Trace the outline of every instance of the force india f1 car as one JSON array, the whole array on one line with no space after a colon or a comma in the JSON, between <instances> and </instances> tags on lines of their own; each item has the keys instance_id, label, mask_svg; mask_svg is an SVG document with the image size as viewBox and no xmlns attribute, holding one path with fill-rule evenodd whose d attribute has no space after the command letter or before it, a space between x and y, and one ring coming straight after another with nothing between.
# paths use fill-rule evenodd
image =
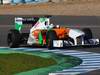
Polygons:
<instances>
[{"instance_id":1,"label":"force india f1 car","mask_svg":"<svg viewBox=\"0 0 100 75\"><path fill-rule=\"evenodd\" d=\"M45 46L50 49L57 48L65 47L74 46L82 46L87 45L85 46L90 45L88 46L95 45L99 45L99 39L93 39L92 37L92 33L90 29L89 28L85 28L80 30L81 29L74 29L63 27L57 26L59 27L54 26L53 28L49 29L35 29L36 42L32 44L32 46L36 45L41 46ZM7 42L10 47L13 48L19 47L21 45L28 45L27 40L28 42L29 34L31 33L27 32L29 33L22 32L22 30L26 24L26 26L28 25L29 27L30 23L33 27L36 24L42 24L40 23L44 24L43 23L45 24L46 21L48 21L49 24L50 22L49 18L50 19L51 18L43 17L42 18L44 20L40 21L41 18L40 17L36 17L32 18L15 18L15 29L11 29L8 34L7 38ZM48 20L46 20L47 18Z\"/></svg>"}]
</instances>

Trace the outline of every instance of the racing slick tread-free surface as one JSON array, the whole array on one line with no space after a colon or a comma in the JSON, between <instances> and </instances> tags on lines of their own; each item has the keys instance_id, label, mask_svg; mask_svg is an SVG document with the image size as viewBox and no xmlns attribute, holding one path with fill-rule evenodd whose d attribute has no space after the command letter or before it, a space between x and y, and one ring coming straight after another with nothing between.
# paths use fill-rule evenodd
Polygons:
<instances>
[{"instance_id":1,"label":"racing slick tread-free surface","mask_svg":"<svg viewBox=\"0 0 100 75\"><path fill-rule=\"evenodd\" d=\"M88 39L92 39L93 38L92 31L91 32L90 28L84 28L83 31L85 34L85 39L87 40Z\"/></svg>"},{"instance_id":2,"label":"racing slick tread-free surface","mask_svg":"<svg viewBox=\"0 0 100 75\"><path fill-rule=\"evenodd\" d=\"M53 45L53 40L57 40L57 36L55 31L51 30L47 32L46 38L47 40L46 41L48 49L53 49L54 48Z\"/></svg>"},{"instance_id":3,"label":"racing slick tread-free surface","mask_svg":"<svg viewBox=\"0 0 100 75\"><path fill-rule=\"evenodd\" d=\"M18 47L20 43L20 35L19 31L15 30L10 30L7 38L8 45L12 48Z\"/></svg>"}]
</instances>

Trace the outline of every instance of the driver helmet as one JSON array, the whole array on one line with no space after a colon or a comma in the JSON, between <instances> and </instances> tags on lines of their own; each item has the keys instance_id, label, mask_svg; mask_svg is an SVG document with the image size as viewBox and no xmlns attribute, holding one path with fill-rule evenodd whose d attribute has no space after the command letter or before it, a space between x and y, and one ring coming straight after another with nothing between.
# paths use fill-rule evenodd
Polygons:
<instances>
[{"instance_id":1,"label":"driver helmet","mask_svg":"<svg viewBox=\"0 0 100 75\"><path fill-rule=\"evenodd\" d=\"M56 25L57 28L60 28L60 25Z\"/></svg>"}]
</instances>

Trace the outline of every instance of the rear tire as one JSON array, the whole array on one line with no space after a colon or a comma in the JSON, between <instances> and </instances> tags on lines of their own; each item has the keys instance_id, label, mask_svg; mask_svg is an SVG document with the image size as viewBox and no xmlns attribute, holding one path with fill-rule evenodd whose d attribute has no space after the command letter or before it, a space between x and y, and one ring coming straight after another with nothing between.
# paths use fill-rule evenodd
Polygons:
<instances>
[{"instance_id":1,"label":"rear tire","mask_svg":"<svg viewBox=\"0 0 100 75\"><path fill-rule=\"evenodd\" d=\"M49 50L50 49L54 49L53 44L53 40L57 40L57 35L55 31L53 30L51 30L47 32L46 39L46 44Z\"/></svg>"},{"instance_id":2,"label":"rear tire","mask_svg":"<svg viewBox=\"0 0 100 75\"><path fill-rule=\"evenodd\" d=\"M20 34L18 30L10 30L7 37L7 42L9 47L11 48L15 48L19 46L20 44Z\"/></svg>"}]
</instances>

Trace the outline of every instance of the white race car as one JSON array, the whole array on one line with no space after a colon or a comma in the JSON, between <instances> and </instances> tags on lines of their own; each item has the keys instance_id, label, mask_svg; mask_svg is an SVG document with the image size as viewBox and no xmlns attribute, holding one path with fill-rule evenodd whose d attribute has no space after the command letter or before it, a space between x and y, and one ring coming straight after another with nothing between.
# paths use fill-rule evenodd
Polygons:
<instances>
[{"instance_id":1,"label":"white race car","mask_svg":"<svg viewBox=\"0 0 100 75\"><path fill-rule=\"evenodd\" d=\"M44 30L42 25L46 24L48 21L48 25L51 25L50 22L49 18L45 17L41 18L40 17L36 18L37 17L33 18L15 18L15 29L11 29L8 34L7 38L7 42L10 47L18 47L23 44L35 46L33 45L44 46L45 46L49 48L50 49L63 47L76 46L88 46L99 45L100 43L98 42L100 42L98 38L96 39L95 40L92 36L92 33L90 29L89 28L85 28L80 30L81 29L74 29L66 27L62 27L55 25L54 27L50 28L44 28ZM25 33L22 33L23 26L26 26L26 24L29 25L31 24L32 26L30 29L31 32L27 33L23 32ZM34 37L35 38L31 38L30 35ZM35 28L36 26L36 30ZM41 27L38 27L39 26Z\"/></svg>"}]
</instances>

